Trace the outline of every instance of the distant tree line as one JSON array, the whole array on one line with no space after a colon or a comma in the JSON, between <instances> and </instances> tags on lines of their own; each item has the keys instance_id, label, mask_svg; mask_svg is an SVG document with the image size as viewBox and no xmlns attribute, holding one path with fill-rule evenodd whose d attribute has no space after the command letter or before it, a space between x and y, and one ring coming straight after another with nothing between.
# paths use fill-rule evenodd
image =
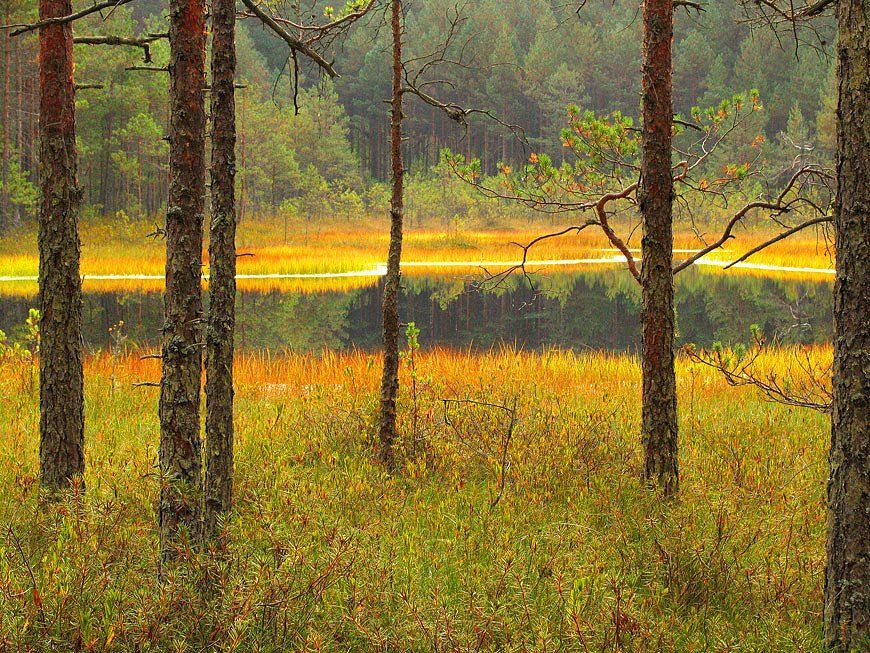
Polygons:
<instances>
[{"instance_id":1,"label":"distant tree line","mask_svg":"<svg viewBox=\"0 0 870 653\"><path fill-rule=\"evenodd\" d=\"M470 10L452 49L461 49L469 65L449 69L451 85L438 89L443 99L490 110L506 123L521 125L528 143L493 121L475 120L459 131L439 109L416 101L406 108L404 156L410 175L429 178L443 148L482 158L487 173L496 173L498 161L521 162L530 149L562 158L560 135L569 103L604 114L616 110L639 117L640 20L633 2L590 3L580 12L557 1L509 2L483 0ZM296 77L285 44L251 19L240 20L237 31L238 73L238 208L240 218L281 213L315 219L324 216L354 216L387 203L387 190L371 183L387 181L389 156L389 30L380 14L364 21L335 47L349 54L334 84L309 63L299 59L299 96L294 99ZM694 105L710 106L738 91L758 88L766 108L753 118L752 135L765 134L766 155L784 165L805 147L821 160L832 161L835 147L835 79L833 58L803 46L799 58L769 30L751 30L741 21L739 3L709 3L701 18L678 12L675 24L674 110L688 115ZM137 47L106 48L78 42L75 46L77 84L79 171L83 208L99 215L156 216L164 207L168 184L168 95L166 74L129 68L162 68L168 64L169 47L165 38L148 43L147 55ZM37 199L37 120L36 37L33 33L0 42L0 107L3 155L0 165L0 229L34 217ZM167 31L160 2L144 0L118 7L105 22L95 15L80 21L77 34L142 37ZM408 59L436 50L450 13L444 3L424 0L407 8L406 32ZM36 0L2 0L2 23L29 22L36 15ZM823 17L819 28L833 42L834 22ZM408 217L428 217L422 204L419 214L411 197Z\"/></svg>"}]
</instances>

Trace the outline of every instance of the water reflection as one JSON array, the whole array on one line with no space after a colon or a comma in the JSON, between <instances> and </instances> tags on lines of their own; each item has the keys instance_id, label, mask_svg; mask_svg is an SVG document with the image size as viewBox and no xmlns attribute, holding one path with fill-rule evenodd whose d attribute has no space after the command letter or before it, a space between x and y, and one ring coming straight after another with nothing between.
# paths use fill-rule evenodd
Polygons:
<instances>
[{"instance_id":1,"label":"water reflection","mask_svg":"<svg viewBox=\"0 0 870 653\"><path fill-rule=\"evenodd\" d=\"M535 289L519 276L496 288L482 288L473 277L405 277L401 313L404 319L415 322L421 330L421 345L487 349L505 343L528 349L555 347L579 349L633 350L639 346L639 287L623 270L605 270L593 272L552 274L535 278ZM831 282L717 274L693 270L680 276L677 286L678 341L708 346L715 341L746 342L751 324L758 324L768 338L775 335L789 342L812 344L831 340ZM381 337L380 314L382 285L322 292L244 291L239 293L237 344L244 349L290 350L304 352L349 348L378 349ZM129 341L148 346L157 343L162 319L161 293L99 292L94 285L84 297L85 342L91 349L106 348L110 343L109 328L121 321ZM15 338L35 301L34 297L0 297L0 328Z\"/></svg>"}]
</instances>

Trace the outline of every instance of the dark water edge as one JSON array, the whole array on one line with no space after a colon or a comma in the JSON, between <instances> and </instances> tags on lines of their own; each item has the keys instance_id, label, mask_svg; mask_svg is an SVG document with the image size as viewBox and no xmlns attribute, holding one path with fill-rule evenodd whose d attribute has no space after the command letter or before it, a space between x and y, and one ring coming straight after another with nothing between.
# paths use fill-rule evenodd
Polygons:
<instances>
[{"instance_id":1,"label":"dark water edge","mask_svg":"<svg viewBox=\"0 0 870 653\"><path fill-rule=\"evenodd\" d=\"M530 350L552 348L633 351L639 347L640 289L624 271L614 270L537 276L534 289L521 277L512 278L498 289L483 288L471 277L405 277L401 305L401 318L419 326L421 347L443 346L486 350L503 345ZM750 325L758 324L768 339L777 338L787 343L809 344L830 342L832 330L832 283L825 281L793 281L782 278L711 273L692 270L680 276L677 283L678 342L709 346L715 341L733 344L750 340ZM351 349L374 350L381 346L381 283L368 288L314 293L244 291L239 293L237 345L244 350L296 351L301 353ZM147 347L157 344L162 320L162 297L161 293L100 292L93 286L84 295L84 336L88 349L107 349L112 343L109 329L123 320L126 343ZM23 325L29 309L37 304L35 294L31 297L0 297L0 328L13 340L23 338Z\"/></svg>"}]
</instances>

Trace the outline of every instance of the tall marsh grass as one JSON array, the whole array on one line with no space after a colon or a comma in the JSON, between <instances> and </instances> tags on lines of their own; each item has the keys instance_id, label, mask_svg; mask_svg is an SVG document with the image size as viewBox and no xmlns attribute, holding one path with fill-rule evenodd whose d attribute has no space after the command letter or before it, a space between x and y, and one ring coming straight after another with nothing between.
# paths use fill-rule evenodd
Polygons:
<instances>
[{"instance_id":1,"label":"tall marsh grass","mask_svg":"<svg viewBox=\"0 0 870 653\"><path fill-rule=\"evenodd\" d=\"M416 354L417 394L409 395L407 367L400 397L403 470L390 479L373 462L372 449L380 360L366 353L243 356L237 363L236 511L225 525L230 550L219 557L185 552L186 564L157 578L155 499L158 491L156 389L132 384L159 379L158 363L130 355L97 355L87 360L87 491L40 510L36 490L38 420L35 369L28 361L0 361L0 524L0 651L287 651L817 651L820 647L828 423L818 414L768 403L749 390L730 388L712 370L679 360L682 494L674 503L660 502L639 484L639 367L634 357L554 351L536 354L505 349L481 354L440 350ZM505 450L506 412L477 403L445 404L443 399L467 399L516 406L516 429ZM781 366L794 350L766 353L759 365ZM821 361L831 358L829 347L810 352Z\"/></svg>"},{"instance_id":2,"label":"tall marsh grass","mask_svg":"<svg viewBox=\"0 0 870 653\"><path fill-rule=\"evenodd\" d=\"M285 240L282 225L276 221L256 222L248 220L240 225L238 271L242 275L318 274L371 271L386 260L388 233L383 224L372 221L337 224L329 223L312 230L291 230ZM417 274L436 267L440 263L466 262L468 269L479 269L479 262L511 264L521 260L522 250L516 243L527 243L552 229L550 225L525 223L488 229L467 229L457 232L423 228L409 228L406 233L403 260L409 264L408 273ZM85 281L105 290L128 289L125 281L101 280L88 282L89 277L116 275L162 276L164 272L163 241L147 235L155 230L153 223L124 220L117 223L87 220L82 226L82 271ZM754 256L751 262L790 267L828 270L833 267L831 247L821 236L808 233L794 236ZM542 241L529 252L529 259L550 260L613 258L611 246L601 234L588 230L576 235ZM25 229L0 239L0 277L34 277L38 270L37 249L33 232ZM760 230L745 233L708 257L713 260L731 260L769 237L770 233ZM693 232L677 232L675 250L691 251L704 245ZM17 294L22 282L0 282L0 293ZM139 280L143 291L160 285L159 281ZM640 248L640 235L636 233L627 241L631 248ZM750 270L732 269L729 274L758 273ZM414 263L429 263L425 268L415 268Z\"/></svg>"}]
</instances>

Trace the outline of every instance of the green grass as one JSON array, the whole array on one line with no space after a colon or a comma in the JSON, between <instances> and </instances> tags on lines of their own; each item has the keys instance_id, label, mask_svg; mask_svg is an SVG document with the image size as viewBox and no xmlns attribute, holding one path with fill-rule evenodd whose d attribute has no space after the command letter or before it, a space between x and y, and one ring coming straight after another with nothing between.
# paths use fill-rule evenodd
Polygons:
<instances>
[{"instance_id":1,"label":"green grass","mask_svg":"<svg viewBox=\"0 0 870 653\"><path fill-rule=\"evenodd\" d=\"M419 390L415 408L405 376L400 405L404 463L402 475L388 480L373 462L371 424L376 405L379 359L360 353L306 357L245 358L238 363L236 512L228 523L229 555L221 560L191 554L186 564L157 582L155 500L158 491L156 389L131 387L136 380L157 380L159 371L155 362L99 356L87 362L87 493L41 511L36 501L38 397L33 368L21 361L0 362L0 486L5 490L0 512L0 651L198 651L816 651L820 649L825 517L823 504L828 428L825 417L764 402L750 391L730 388L711 372L680 362L682 493L676 502L664 503L639 485L639 373L635 359L597 354L518 354L507 350L484 355L437 351L418 356ZM497 504L501 446L507 423L503 411L456 405L446 421L442 397L517 401L518 426L511 444L503 497Z\"/></svg>"}]
</instances>

